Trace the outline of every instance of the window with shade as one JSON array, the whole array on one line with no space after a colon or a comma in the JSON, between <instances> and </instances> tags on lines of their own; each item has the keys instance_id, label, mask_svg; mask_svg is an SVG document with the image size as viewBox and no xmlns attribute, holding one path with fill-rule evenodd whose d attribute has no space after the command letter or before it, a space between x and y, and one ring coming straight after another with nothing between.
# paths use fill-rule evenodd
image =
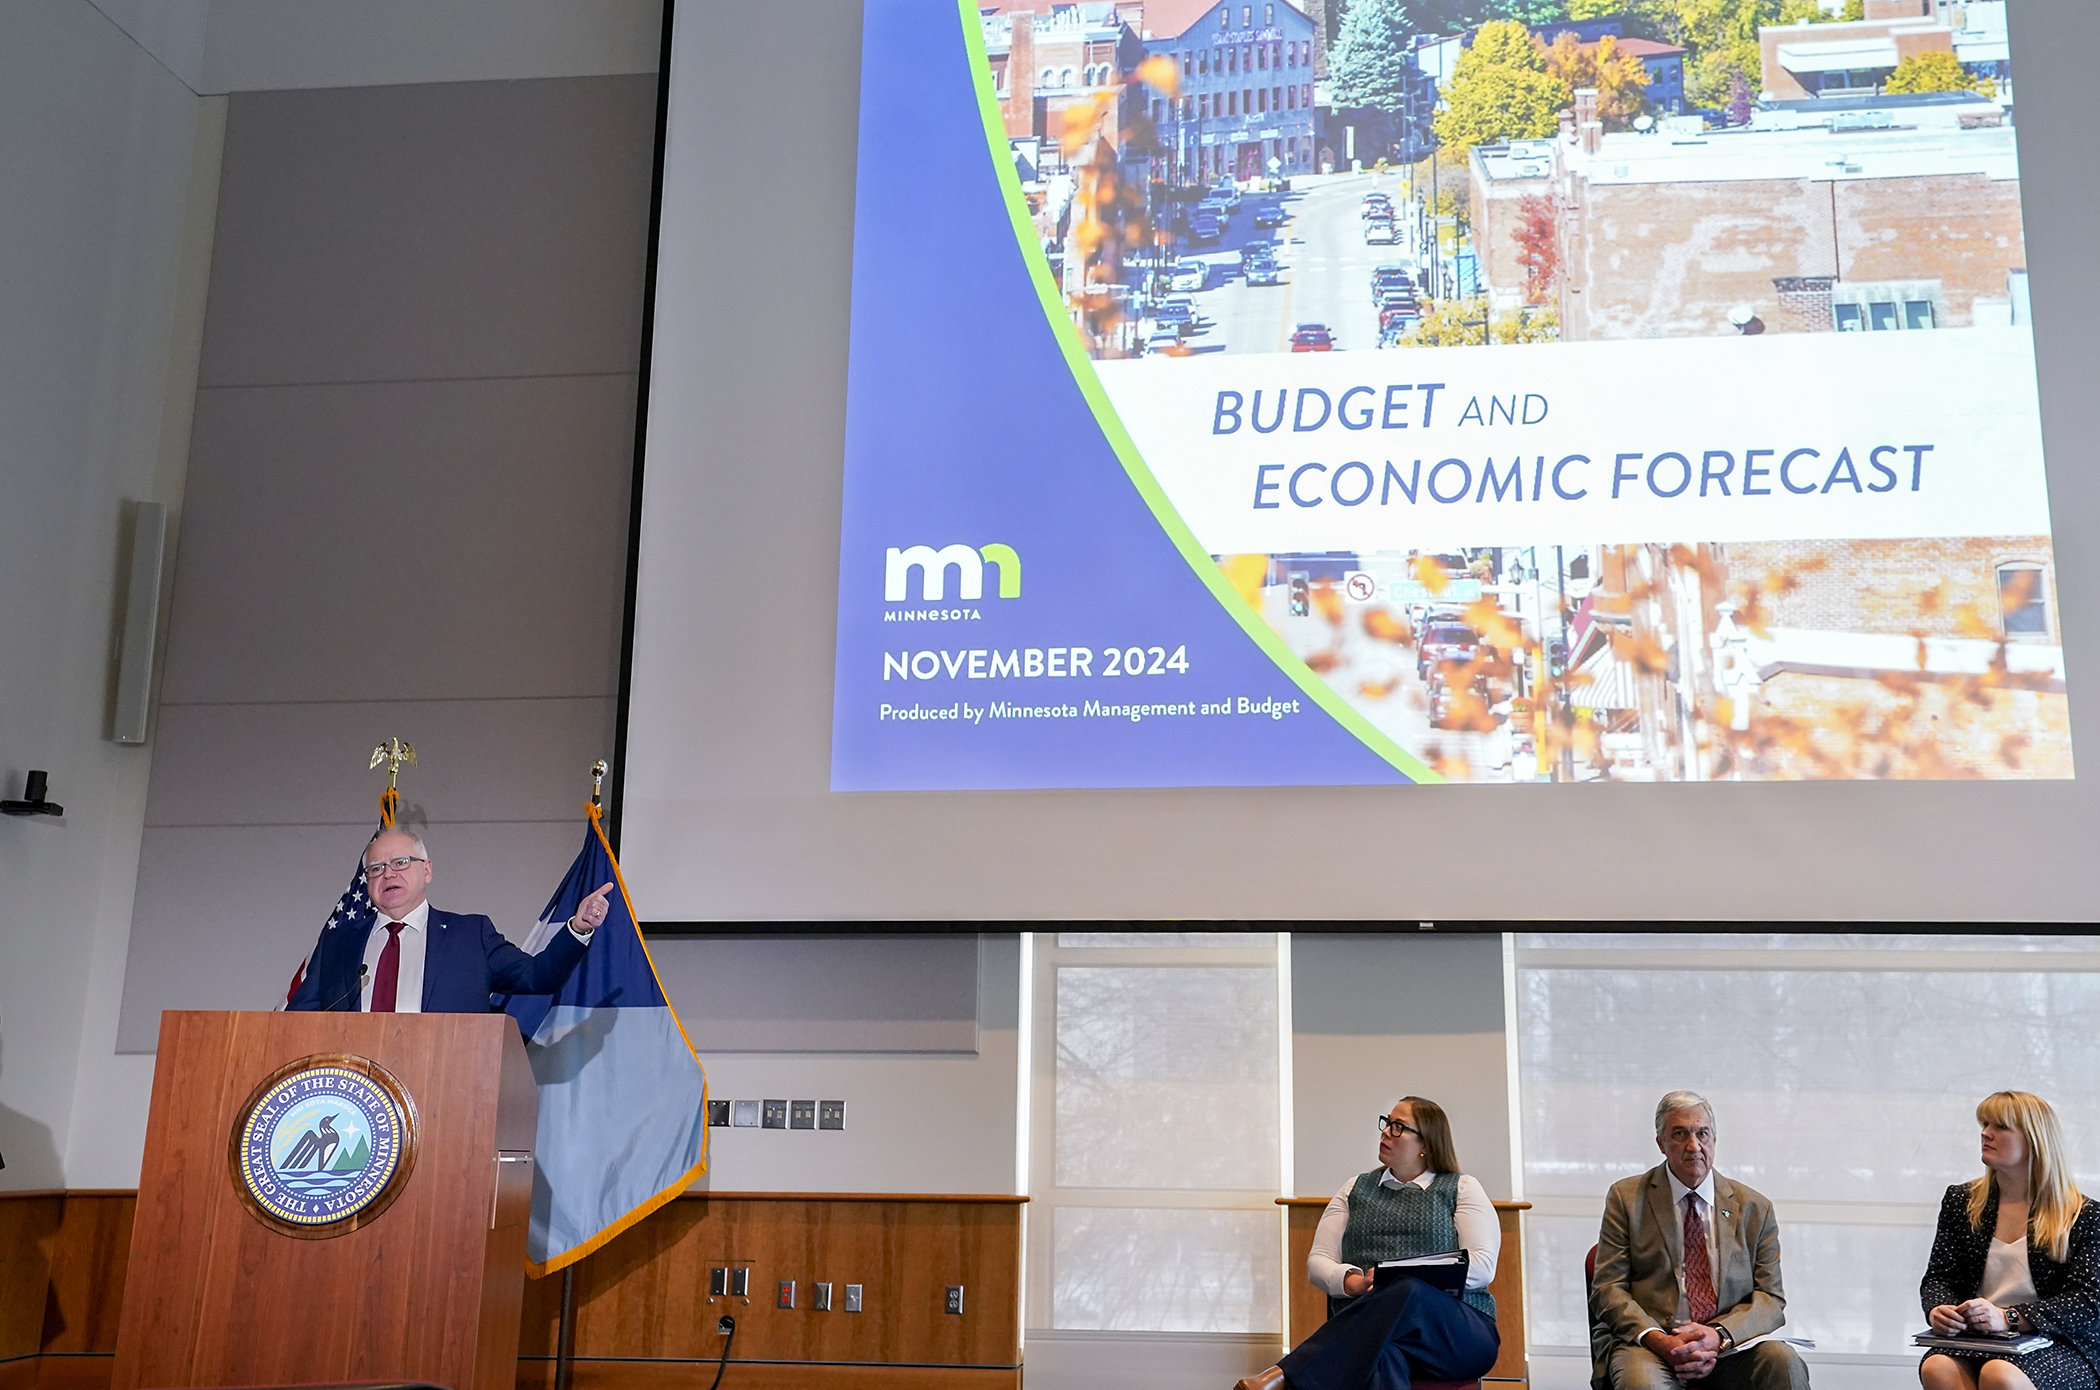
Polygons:
<instances>
[{"instance_id":1,"label":"window with shade","mask_svg":"<svg viewBox=\"0 0 2100 1390\"><path fill-rule=\"evenodd\" d=\"M1142 932L1038 935L1032 972L1034 1056L1031 1089L1028 1321L1031 1328L1080 1331L1272 1333L1281 1329L1280 1215L1283 1169L1278 937L1273 934Z\"/></svg>"},{"instance_id":2,"label":"window with shade","mask_svg":"<svg viewBox=\"0 0 2100 1390\"><path fill-rule=\"evenodd\" d=\"M1945 1187L1980 1173L1974 1105L1997 1089L2028 1089L2049 1100L2066 1122L2077 1180L2088 1193L2100 1187L2100 943L2096 938L2059 936L1857 936L1815 935L1520 934L1515 955L1525 1197L1529 1200L1526 1267L1531 1345L1540 1353L1587 1354L1587 1320L1582 1270L1610 1183L1656 1165L1652 1108L1666 1090L1702 1092L1716 1105L1717 1169L1772 1198L1781 1224L1789 1334L1815 1340L1812 1360L1873 1366L1915 1363L1909 1337L1923 1326L1917 1291Z\"/></svg>"}]
</instances>

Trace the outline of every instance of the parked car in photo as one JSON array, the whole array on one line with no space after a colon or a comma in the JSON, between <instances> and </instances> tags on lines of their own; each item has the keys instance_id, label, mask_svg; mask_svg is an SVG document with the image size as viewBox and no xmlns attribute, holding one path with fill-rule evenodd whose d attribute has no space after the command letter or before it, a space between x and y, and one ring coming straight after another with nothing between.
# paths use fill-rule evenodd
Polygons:
<instances>
[{"instance_id":1,"label":"parked car in photo","mask_svg":"<svg viewBox=\"0 0 2100 1390\"><path fill-rule=\"evenodd\" d=\"M1188 293L1202 290L1207 282L1209 267L1207 262L1199 260L1186 260L1178 263L1169 268L1165 276L1166 285L1171 292Z\"/></svg>"},{"instance_id":2,"label":"parked car in photo","mask_svg":"<svg viewBox=\"0 0 2100 1390\"><path fill-rule=\"evenodd\" d=\"M1291 352L1334 351L1332 331L1322 322L1297 323L1291 339Z\"/></svg>"},{"instance_id":3,"label":"parked car in photo","mask_svg":"<svg viewBox=\"0 0 2100 1390\"><path fill-rule=\"evenodd\" d=\"M1257 209L1254 215L1253 223L1256 228L1268 229L1282 227L1289 219L1289 213L1280 205L1270 204Z\"/></svg>"},{"instance_id":4,"label":"parked car in photo","mask_svg":"<svg viewBox=\"0 0 2100 1390\"><path fill-rule=\"evenodd\" d=\"M1412 287L1414 282L1408 266L1401 264L1385 264L1377 267L1372 273L1371 298L1374 305L1380 304L1386 294L1395 289Z\"/></svg>"},{"instance_id":5,"label":"parked car in photo","mask_svg":"<svg viewBox=\"0 0 2100 1390\"><path fill-rule=\"evenodd\" d=\"M1396 223L1389 218L1382 219L1374 218L1366 222L1364 228L1364 237L1366 245L1381 244L1396 244L1399 239Z\"/></svg>"},{"instance_id":6,"label":"parked car in photo","mask_svg":"<svg viewBox=\"0 0 2100 1390\"><path fill-rule=\"evenodd\" d=\"M1220 224L1214 216L1199 213L1190 218L1187 239L1192 244L1215 244L1219 239L1221 232Z\"/></svg>"},{"instance_id":7,"label":"parked car in photo","mask_svg":"<svg viewBox=\"0 0 2100 1390\"><path fill-rule=\"evenodd\" d=\"M1244 263L1244 281L1249 286L1273 286L1281 283L1280 267L1273 256L1263 256L1250 259Z\"/></svg>"},{"instance_id":8,"label":"parked car in photo","mask_svg":"<svg viewBox=\"0 0 2100 1390\"><path fill-rule=\"evenodd\" d=\"M1360 210L1360 216L1367 219L1375 216L1389 218L1393 217L1393 206L1390 198L1385 194L1374 192L1364 195Z\"/></svg>"},{"instance_id":9,"label":"parked car in photo","mask_svg":"<svg viewBox=\"0 0 2100 1390\"><path fill-rule=\"evenodd\" d=\"M1143 343L1141 350L1144 355L1183 355L1181 335L1172 328L1163 326L1154 330Z\"/></svg>"},{"instance_id":10,"label":"parked car in photo","mask_svg":"<svg viewBox=\"0 0 2100 1390\"><path fill-rule=\"evenodd\" d=\"M1195 314L1191 306L1183 302L1168 301L1154 306L1148 314L1160 328L1174 331L1179 337L1185 337L1194 332L1197 326Z\"/></svg>"},{"instance_id":11,"label":"parked car in photo","mask_svg":"<svg viewBox=\"0 0 2100 1390\"><path fill-rule=\"evenodd\" d=\"M1418 676L1426 680L1433 669L1469 663L1479 655L1480 636L1466 623L1431 621L1418 630L1417 656Z\"/></svg>"}]
</instances>

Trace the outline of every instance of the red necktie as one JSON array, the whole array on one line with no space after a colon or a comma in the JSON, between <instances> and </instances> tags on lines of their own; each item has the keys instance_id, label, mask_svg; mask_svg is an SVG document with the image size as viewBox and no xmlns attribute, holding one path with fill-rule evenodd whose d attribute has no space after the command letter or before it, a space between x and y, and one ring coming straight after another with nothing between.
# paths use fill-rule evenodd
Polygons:
<instances>
[{"instance_id":1,"label":"red necktie","mask_svg":"<svg viewBox=\"0 0 2100 1390\"><path fill-rule=\"evenodd\" d=\"M381 953L374 979L369 1008L369 1012L395 1012L396 1008L401 949L399 936L404 924L390 921L383 924L390 937Z\"/></svg>"},{"instance_id":2,"label":"red necktie","mask_svg":"<svg viewBox=\"0 0 2100 1390\"><path fill-rule=\"evenodd\" d=\"M1708 1324L1715 1314L1717 1301L1713 1285L1706 1231L1699 1209L1700 1203L1695 1195L1687 1195L1683 1231L1683 1265L1688 1317L1693 1323ZM382 971L387 970L383 961Z\"/></svg>"}]
</instances>

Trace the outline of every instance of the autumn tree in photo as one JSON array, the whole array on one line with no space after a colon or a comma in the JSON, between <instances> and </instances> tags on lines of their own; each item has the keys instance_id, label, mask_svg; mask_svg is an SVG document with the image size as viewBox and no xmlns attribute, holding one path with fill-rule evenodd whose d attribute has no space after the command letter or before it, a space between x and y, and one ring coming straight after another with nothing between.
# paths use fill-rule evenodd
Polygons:
<instances>
[{"instance_id":1,"label":"autumn tree in photo","mask_svg":"<svg viewBox=\"0 0 2100 1390\"><path fill-rule=\"evenodd\" d=\"M1546 72L1573 90L1596 88L1599 114L1606 130L1627 130L1645 106L1649 76L1639 57L1621 50L1617 37L1608 34L1585 46L1571 30L1559 34L1546 52Z\"/></svg>"},{"instance_id":2,"label":"autumn tree in photo","mask_svg":"<svg viewBox=\"0 0 2100 1390\"><path fill-rule=\"evenodd\" d=\"M1995 97L1996 87L1994 80L1972 75L1965 70L1952 52L1919 52L1904 57L1883 84L1883 92L1894 94L1976 91L1987 97Z\"/></svg>"},{"instance_id":3,"label":"autumn tree in photo","mask_svg":"<svg viewBox=\"0 0 2100 1390\"><path fill-rule=\"evenodd\" d=\"M1547 302L1558 274L1557 230L1552 199L1546 195L1525 195L1520 201L1517 224L1511 235L1518 249L1516 259L1525 271L1525 304L1539 307Z\"/></svg>"},{"instance_id":4,"label":"autumn tree in photo","mask_svg":"<svg viewBox=\"0 0 2100 1390\"><path fill-rule=\"evenodd\" d=\"M1759 29L1779 23L1784 0L1633 0L1626 10L1649 35L1686 48L1685 83L1687 100L1695 107L1719 108L1728 101L1731 74L1742 74L1753 93L1763 87Z\"/></svg>"},{"instance_id":5,"label":"autumn tree in photo","mask_svg":"<svg viewBox=\"0 0 2100 1390\"><path fill-rule=\"evenodd\" d=\"M1524 310L1495 319L1485 295L1445 300L1434 305L1416 327L1400 338L1400 346L1472 346L1556 342L1559 336L1558 312L1551 308Z\"/></svg>"},{"instance_id":6,"label":"autumn tree in photo","mask_svg":"<svg viewBox=\"0 0 2100 1390\"><path fill-rule=\"evenodd\" d=\"M1572 88L1547 72L1546 52L1521 23L1495 20L1480 27L1472 46L1459 59L1444 94L1446 105L1434 118L1433 128L1441 146L1461 155L1476 145L1550 137L1557 129L1557 113L1572 100Z\"/></svg>"}]
</instances>

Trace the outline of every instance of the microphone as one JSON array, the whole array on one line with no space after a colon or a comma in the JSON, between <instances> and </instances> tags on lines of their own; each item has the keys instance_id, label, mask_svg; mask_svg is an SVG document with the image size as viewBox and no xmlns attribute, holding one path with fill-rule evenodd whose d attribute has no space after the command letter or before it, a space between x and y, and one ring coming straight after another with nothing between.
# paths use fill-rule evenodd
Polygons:
<instances>
[{"instance_id":1,"label":"microphone","mask_svg":"<svg viewBox=\"0 0 2100 1390\"><path fill-rule=\"evenodd\" d=\"M323 1007L321 1011L335 1011L344 1001L361 992L366 978L369 973L369 966L361 963L357 979L350 988Z\"/></svg>"}]
</instances>

